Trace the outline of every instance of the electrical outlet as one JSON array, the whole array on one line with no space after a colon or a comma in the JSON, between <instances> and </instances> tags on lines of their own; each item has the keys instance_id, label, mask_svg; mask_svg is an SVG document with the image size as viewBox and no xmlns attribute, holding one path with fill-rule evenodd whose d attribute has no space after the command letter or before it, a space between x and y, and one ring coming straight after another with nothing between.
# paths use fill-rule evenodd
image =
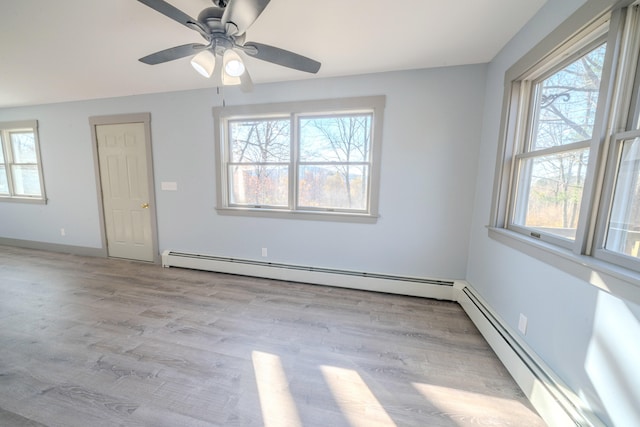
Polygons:
<instances>
[{"instance_id":1,"label":"electrical outlet","mask_svg":"<svg viewBox=\"0 0 640 427\"><path fill-rule=\"evenodd\" d=\"M268 253L267 248L262 248L262 257L267 257L268 255Z\"/></svg>"},{"instance_id":2,"label":"electrical outlet","mask_svg":"<svg viewBox=\"0 0 640 427\"><path fill-rule=\"evenodd\" d=\"M62 236L66 236L66 232L64 228L61 228L60 231L60 235Z\"/></svg>"},{"instance_id":3,"label":"electrical outlet","mask_svg":"<svg viewBox=\"0 0 640 427\"><path fill-rule=\"evenodd\" d=\"M519 331L524 335L526 335L528 320L526 316L524 314L520 313L519 319L518 326Z\"/></svg>"}]
</instances>

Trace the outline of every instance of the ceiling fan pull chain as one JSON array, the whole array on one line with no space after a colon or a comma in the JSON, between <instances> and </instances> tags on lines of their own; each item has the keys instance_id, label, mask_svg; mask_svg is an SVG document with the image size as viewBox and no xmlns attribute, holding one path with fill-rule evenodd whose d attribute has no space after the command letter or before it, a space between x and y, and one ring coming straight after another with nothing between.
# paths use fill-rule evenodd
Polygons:
<instances>
[{"instance_id":1,"label":"ceiling fan pull chain","mask_svg":"<svg viewBox=\"0 0 640 427\"><path fill-rule=\"evenodd\" d=\"M226 106L226 102L224 96L224 87L223 85L222 92L222 107L224 107ZM221 90L220 86L217 86L216 89L217 95L221 95Z\"/></svg>"}]
</instances>

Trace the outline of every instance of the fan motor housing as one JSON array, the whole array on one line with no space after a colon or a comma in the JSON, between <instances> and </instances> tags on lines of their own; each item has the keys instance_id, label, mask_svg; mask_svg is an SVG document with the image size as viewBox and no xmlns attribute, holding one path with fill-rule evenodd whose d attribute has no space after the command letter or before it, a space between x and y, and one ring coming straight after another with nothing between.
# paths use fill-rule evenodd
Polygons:
<instances>
[{"instance_id":1,"label":"fan motor housing","mask_svg":"<svg viewBox=\"0 0 640 427\"><path fill-rule=\"evenodd\" d=\"M197 19L200 23L204 24L213 32L224 32L224 27L221 23L221 19L224 13L224 9L219 7L209 7L201 11L198 16Z\"/></svg>"}]
</instances>

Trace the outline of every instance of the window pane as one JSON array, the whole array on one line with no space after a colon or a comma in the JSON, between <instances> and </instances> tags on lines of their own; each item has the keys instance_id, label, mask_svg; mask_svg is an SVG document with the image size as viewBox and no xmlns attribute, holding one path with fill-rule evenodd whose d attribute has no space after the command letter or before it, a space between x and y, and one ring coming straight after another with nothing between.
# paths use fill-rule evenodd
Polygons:
<instances>
[{"instance_id":1,"label":"window pane","mask_svg":"<svg viewBox=\"0 0 640 427\"><path fill-rule=\"evenodd\" d=\"M273 206L288 207L288 180L289 170L288 166L241 165L229 165L230 199L230 203L235 204L257 206Z\"/></svg>"},{"instance_id":2,"label":"window pane","mask_svg":"<svg viewBox=\"0 0 640 427\"><path fill-rule=\"evenodd\" d=\"M290 158L290 121L287 119L275 119L271 120L254 120L230 121L229 126L231 157L231 161L235 163L245 163L289 162Z\"/></svg>"},{"instance_id":3,"label":"window pane","mask_svg":"<svg viewBox=\"0 0 640 427\"><path fill-rule=\"evenodd\" d=\"M640 138L624 141L614 192L613 203L607 233L605 249L629 256L639 257L640 247Z\"/></svg>"},{"instance_id":4,"label":"window pane","mask_svg":"<svg viewBox=\"0 0 640 427\"><path fill-rule=\"evenodd\" d=\"M300 119L300 160L304 162L369 162L370 151L372 114L359 114L357 115L322 117L305 117Z\"/></svg>"},{"instance_id":5,"label":"window pane","mask_svg":"<svg viewBox=\"0 0 640 427\"><path fill-rule=\"evenodd\" d=\"M577 225L589 153L588 149L582 149L522 160L521 172L514 214L514 223L565 238L574 240Z\"/></svg>"},{"instance_id":6,"label":"window pane","mask_svg":"<svg viewBox=\"0 0 640 427\"><path fill-rule=\"evenodd\" d=\"M8 195L9 193L9 189L6 172L6 168L4 165L0 165L0 194L3 194Z\"/></svg>"},{"instance_id":7,"label":"window pane","mask_svg":"<svg viewBox=\"0 0 640 427\"><path fill-rule=\"evenodd\" d=\"M302 207L310 207L334 209L367 210L368 182L369 169L367 166L331 165L311 166L307 165L299 167L299 199L298 204Z\"/></svg>"},{"instance_id":8,"label":"window pane","mask_svg":"<svg viewBox=\"0 0 640 427\"><path fill-rule=\"evenodd\" d=\"M13 163L30 163L35 164L37 161L34 132L11 132L10 135L13 158Z\"/></svg>"},{"instance_id":9,"label":"window pane","mask_svg":"<svg viewBox=\"0 0 640 427\"><path fill-rule=\"evenodd\" d=\"M40 184L37 165L14 165L12 168L13 187L16 195L27 196L41 196Z\"/></svg>"},{"instance_id":10,"label":"window pane","mask_svg":"<svg viewBox=\"0 0 640 427\"><path fill-rule=\"evenodd\" d=\"M606 49L606 45L602 45L567 66L539 83L535 87L535 103L536 117L533 128L531 150L563 145L591 139L594 124L601 77Z\"/></svg>"}]
</instances>

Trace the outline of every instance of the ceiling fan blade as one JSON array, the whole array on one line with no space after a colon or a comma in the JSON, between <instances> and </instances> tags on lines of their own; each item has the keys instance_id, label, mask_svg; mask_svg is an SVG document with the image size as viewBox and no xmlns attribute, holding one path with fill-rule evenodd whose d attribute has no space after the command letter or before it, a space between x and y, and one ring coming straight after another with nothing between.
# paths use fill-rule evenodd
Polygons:
<instances>
[{"instance_id":1,"label":"ceiling fan blade","mask_svg":"<svg viewBox=\"0 0 640 427\"><path fill-rule=\"evenodd\" d=\"M243 49L244 53L250 56L269 62L290 68L311 73L317 73L321 67L321 63L307 57L279 48L255 42L245 43L243 47L249 49Z\"/></svg>"},{"instance_id":2,"label":"ceiling fan blade","mask_svg":"<svg viewBox=\"0 0 640 427\"><path fill-rule=\"evenodd\" d=\"M163 0L137 0L140 2L181 24L193 29L194 28L188 24L194 23L199 24L199 22L185 13L168 3Z\"/></svg>"},{"instance_id":3,"label":"ceiling fan blade","mask_svg":"<svg viewBox=\"0 0 640 427\"><path fill-rule=\"evenodd\" d=\"M186 44L159 51L139 59L139 61L150 65L154 65L193 55L208 46L201 44Z\"/></svg>"},{"instance_id":4,"label":"ceiling fan blade","mask_svg":"<svg viewBox=\"0 0 640 427\"><path fill-rule=\"evenodd\" d=\"M251 26L268 5L271 0L229 0L221 20L221 24L233 23L237 29L236 31L228 30L229 34L237 36L245 33L247 29Z\"/></svg>"}]
</instances>

